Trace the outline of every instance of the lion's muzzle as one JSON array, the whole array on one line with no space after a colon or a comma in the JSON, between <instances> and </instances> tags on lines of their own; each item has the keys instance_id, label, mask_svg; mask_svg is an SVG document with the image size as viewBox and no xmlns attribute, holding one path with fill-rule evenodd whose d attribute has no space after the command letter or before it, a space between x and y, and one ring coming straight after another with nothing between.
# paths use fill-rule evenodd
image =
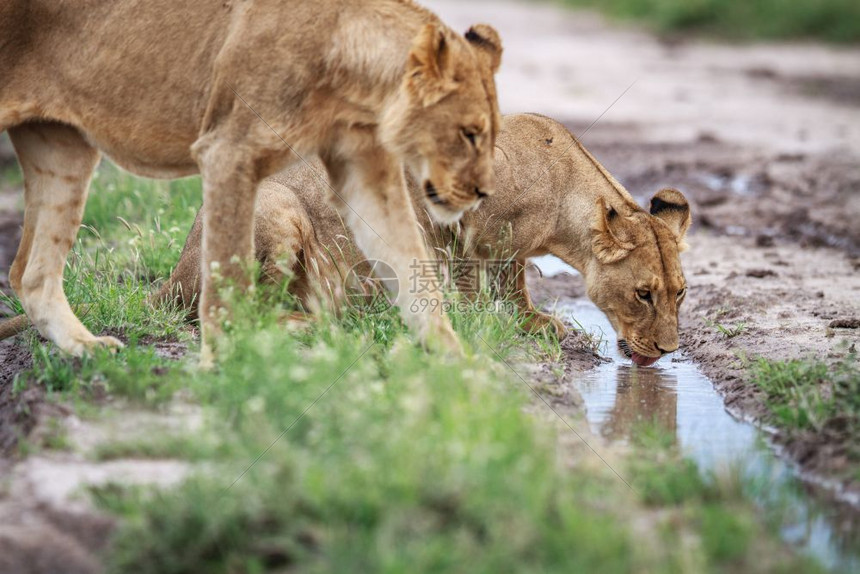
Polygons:
<instances>
[{"instance_id":1,"label":"lion's muzzle","mask_svg":"<svg viewBox=\"0 0 860 574\"><path fill-rule=\"evenodd\" d=\"M445 206L449 202L440 196L437 189L431 180L426 180L424 184L424 190L427 197L430 202L437 205Z\"/></svg>"}]
</instances>

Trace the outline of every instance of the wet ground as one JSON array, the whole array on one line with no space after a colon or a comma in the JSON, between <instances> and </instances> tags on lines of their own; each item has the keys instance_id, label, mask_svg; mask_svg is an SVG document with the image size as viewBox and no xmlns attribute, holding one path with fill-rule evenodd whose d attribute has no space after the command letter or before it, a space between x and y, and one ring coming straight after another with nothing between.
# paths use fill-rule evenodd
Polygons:
<instances>
[{"instance_id":1,"label":"wet ground","mask_svg":"<svg viewBox=\"0 0 860 574\"><path fill-rule=\"evenodd\" d=\"M614 333L604 315L586 299L561 301L555 310L571 322L602 339L601 354L609 360L571 381L581 397L591 431L611 443L627 443L643 430L643 426L653 424L673 438L684 454L696 462L701 472L721 474L739 472L752 483L759 485L754 496L762 506L774 500L786 513L781 532L784 539L794 547L815 556L824 564L847 572L860 570L860 520L852 519L851 513L828 501L828 491L812 492L799 480L793 466L774 455L764 436L753 425L735 418L726 409L722 397L693 361L683 354L648 368L634 366L616 350Z\"/></svg>"},{"instance_id":2,"label":"wet ground","mask_svg":"<svg viewBox=\"0 0 860 574\"><path fill-rule=\"evenodd\" d=\"M562 120L641 203L662 187L677 187L689 198L695 220L690 235L691 250L682 257L690 288L681 315L682 344L686 353L711 380L733 414L756 421L766 411L761 395L751 386L741 358L812 358L828 361L843 359L860 339L860 178L860 50L807 44L730 45L698 41L663 41L640 31L609 26L596 14L563 12L551 5L489 4L440 1L428 3L453 26L463 28L478 20L497 25L506 46L498 89L503 112L537 111ZM773 438L806 473L820 481L838 477L835 489L854 499L860 488L837 444L840 437L802 436L789 439L776 433ZM560 297L582 296L582 288L574 281L543 281L537 293L548 304ZM726 338L714 324L744 325L739 335Z\"/></svg>"},{"instance_id":3,"label":"wet ground","mask_svg":"<svg viewBox=\"0 0 860 574\"><path fill-rule=\"evenodd\" d=\"M506 46L498 85L502 112L538 111L563 121L641 203L663 186L681 189L691 202L694 223L690 236L691 251L682 256L690 288L681 316L682 344L688 354L710 378L734 414L756 420L766 411L761 397L750 384L740 357L843 359L860 341L860 130L860 50L807 44L730 45L699 41L664 42L638 30L607 26L596 14L563 12L548 4L526 10L517 3L486 4L439 1L429 3L448 21L461 28L484 19L498 27ZM803 436L790 438L775 435L787 454L817 478L839 476L839 490L860 492L844 455L833 446L840 437ZM545 301L582 295L581 286L555 280L539 287ZM728 339L715 328L715 322L744 327L739 335Z\"/></svg>"}]
</instances>

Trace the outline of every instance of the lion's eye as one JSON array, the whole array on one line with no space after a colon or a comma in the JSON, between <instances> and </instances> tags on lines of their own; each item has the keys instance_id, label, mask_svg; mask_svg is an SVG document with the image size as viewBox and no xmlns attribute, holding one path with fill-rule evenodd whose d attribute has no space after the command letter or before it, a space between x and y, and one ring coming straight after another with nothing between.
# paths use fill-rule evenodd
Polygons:
<instances>
[{"instance_id":1,"label":"lion's eye","mask_svg":"<svg viewBox=\"0 0 860 574\"><path fill-rule=\"evenodd\" d=\"M677 296L678 299L681 299L686 293L686 287L678 291Z\"/></svg>"},{"instance_id":2,"label":"lion's eye","mask_svg":"<svg viewBox=\"0 0 860 574\"><path fill-rule=\"evenodd\" d=\"M651 301L651 292L648 290L637 290L636 293L637 297L641 300L646 301Z\"/></svg>"},{"instance_id":3,"label":"lion's eye","mask_svg":"<svg viewBox=\"0 0 860 574\"><path fill-rule=\"evenodd\" d=\"M477 133L473 129L467 128L461 128L461 135L474 147L476 144L476 139Z\"/></svg>"}]
</instances>

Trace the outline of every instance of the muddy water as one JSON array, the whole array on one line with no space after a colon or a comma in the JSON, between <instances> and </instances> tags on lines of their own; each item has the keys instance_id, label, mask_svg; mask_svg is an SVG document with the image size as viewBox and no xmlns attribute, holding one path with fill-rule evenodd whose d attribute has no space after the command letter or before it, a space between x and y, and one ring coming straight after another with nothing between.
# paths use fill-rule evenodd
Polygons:
<instances>
[{"instance_id":1,"label":"muddy water","mask_svg":"<svg viewBox=\"0 0 860 574\"><path fill-rule=\"evenodd\" d=\"M578 378L574 384L584 400L587 419L592 431L610 441L625 443L647 423L655 423L671 434L682 452L696 462L703 474L739 473L750 486L749 493L764 509L779 509L782 522L781 535L789 544L817 558L827 567L846 572L860 572L860 521L855 510L834 506L816 498L816 492L803 485L792 467L774 455L758 429L749 423L736 419L725 410L722 398L715 390L711 381L701 373L694 363L678 353L661 360L652 367L642 368L635 366L617 351L615 334L605 316L588 300L560 301L554 311L586 331L602 339L601 353L608 361ZM545 277L564 273L579 275L574 269L552 256L531 259Z\"/></svg>"},{"instance_id":2,"label":"muddy water","mask_svg":"<svg viewBox=\"0 0 860 574\"><path fill-rule=\"evenodd\" d=\"M716 393L710 380L682 355L663 359L652 367L642 368L633 365L617 351L614 332L603 314L587 300L562 302L556 309L587 331L604 338L602 353L609 361L584 375L575 383L584 400L587 418L592 431L611 441L627 442L643 423L655 423L673 435L681 450L698 464L703 473L740 473L751 486L751 496L765 508L784 510L782 536L790 544L816 557L826 566L846 571L860 572L860 536L856 528L847 528L835 509L816 500L803 487L791 468L773 455L754 426L735 419L725 410L722 398ZM540 266L546 274L564 270L563 265L544 260Z\"/></svg>"}]
</instances>

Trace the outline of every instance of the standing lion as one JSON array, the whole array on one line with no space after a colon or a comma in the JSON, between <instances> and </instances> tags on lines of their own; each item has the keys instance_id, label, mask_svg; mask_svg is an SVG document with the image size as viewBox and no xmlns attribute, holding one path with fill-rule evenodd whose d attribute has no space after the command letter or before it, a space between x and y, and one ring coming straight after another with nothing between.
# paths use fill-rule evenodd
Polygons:
<instances>
[{"instance_id":1,"label":"standing lion","mask_svg":"<svg viewBox=\"0 0 860 574\"><path fill-rule=\"evenodd\" d=\"M9 277L25 311L41 334L69 353L80 354L93 345L121 345L114 337L94 337L73 314L62 288L63 266L81 221L91 175L102 153L131 172L150 177L173 178L201 173L207 207L203 223L201 316L203 325L203 361L209 360L218 325L213 311L222 306L212 275L245 285L249 280L246 263L253 257L254 205L260 180L308 157L320 157L331 194L361 250L370 258L385 259L401 277L408 275L410 262L427 258L404 182L404 164L419 177L429 211L438 221L453 221L494 191L492 156L499 120L493 76L500 63L501 43L494 29L478 24L461 37L440 22L435 15L407 0L258 0L206 2L187 0L6 0L0 4L0 131L8 130L24 174L26 206L23 237ZM409 293L400 294L406 321L429 343L455 350L459 345L447 319L441 312L410 312Z\"/></svg>"}]
</instances>

